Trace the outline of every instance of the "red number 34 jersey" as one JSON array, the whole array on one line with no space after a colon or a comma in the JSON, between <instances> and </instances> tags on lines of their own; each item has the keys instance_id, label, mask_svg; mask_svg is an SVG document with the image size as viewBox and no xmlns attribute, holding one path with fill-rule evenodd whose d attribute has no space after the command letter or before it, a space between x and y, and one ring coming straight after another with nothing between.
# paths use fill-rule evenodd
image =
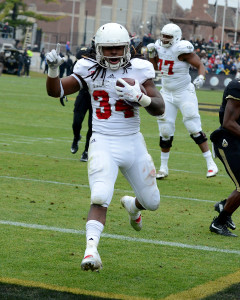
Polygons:
<instances>
[{"instance_id":1,"label":"red number 34 jersey","mask_svg":"<svg viewBox=\"0 0 240 300\"><path fill-rule=\"evenodd\" d=\"M88 76L96 69L90 68L97 63L83 58L77 62L74 68L73 73L80 75L88 85L91 96L91 100L93 111L93 126L92 128L93 132L97 132L109 135L127 135L136 133L140 131L140 126L139 107L134 107L126 103L124 100L120 99L116 93L115 86L118 78L133 78L138 80L142 85L146 80L155 78L155 72L151 63L148 61L136 58L132 59L130 68L126 70L122 68L116 71L106 69L106 74L104 79L101 77L102 71L95 80Z\"/></svg>"}]
</instances>

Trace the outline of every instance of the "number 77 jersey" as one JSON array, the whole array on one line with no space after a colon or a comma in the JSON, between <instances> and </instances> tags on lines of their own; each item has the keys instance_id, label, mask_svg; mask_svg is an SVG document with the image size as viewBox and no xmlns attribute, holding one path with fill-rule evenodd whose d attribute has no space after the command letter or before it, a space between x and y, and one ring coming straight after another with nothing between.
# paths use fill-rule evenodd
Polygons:
<instances>
[{"instance_id":1,"label":"number 77 jersey","mask_svg":"<svg viewBox=\"0 0 240 300\"><path fill-rule=\"evenodd\" d=\"M158 54L158 69L162 75L162 85L164 89L170 90L174 91L180 89L184 89L191 81L191 77L189 73L190 64L186 62L178 60L179 55L183 54L192 53L194 49L193 45L189 41L183 40L178 42L171 47L167 48L161 46L158 39L155 44L155 48Z\"/></svg>"},{"instance_id":2,"label":"number 77 jersey","mask_svg":"<svg viewBox=\"0 0 240 300\"><path fill-rule=\"evenodd\" d=\"M118 78L132 78L139 81L142 85L146 80L155 78L155 72L151 63L145 60L135 58L130 61L132 65L127 70L122 68L117 70L105 69L101 69L99 74L94 80L95 76L91 77L91 73L95 71L97 66L95 61L84 59L80 59L76 64L74 68L73 73L80 75L84 80L87 83L91 97L92 111L92 131L109 135L128 135L136 133L140 131L140 126L139 107L127 104L123 99L120 99L116 92L115 86Z\"/></svg>"}]
</instances>

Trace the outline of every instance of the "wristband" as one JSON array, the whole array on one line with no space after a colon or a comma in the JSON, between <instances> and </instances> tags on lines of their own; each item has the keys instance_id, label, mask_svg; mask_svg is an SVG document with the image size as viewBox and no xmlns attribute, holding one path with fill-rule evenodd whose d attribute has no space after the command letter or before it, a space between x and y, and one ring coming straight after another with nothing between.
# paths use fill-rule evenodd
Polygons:
<instances>
[{"instance_id":1,"label":"wristband","mask_svg":"<svg viewBox=\"0 0 240 300\"><path fill-rule=\"evenodd\" d=\"M48 75L50 78L54 78L58 77L58 68L53 68L55 69L51 68L48 68Z\"/></svg>"},{"instance_id":2,"label":"wristband","mask_svg":"<svg viewBox=\"0 0 240 300\"><path fill-rule=\"evenodd\" d=\"M199 77L199 79L203 79L205 82L205 76L201 74L197 77Z\"/></svg>"},{"instance_id":3,"label":"wristband","mask_svg":"<svg viewBox=\"0 0 240 300\"><path fill-rule=\"evenodd\" d=\"M138 101L141 106L146 107L150 105L151 103L151 97L148 96L143 93L142 96L139 101Z\"/></svg>"}]
</instances>

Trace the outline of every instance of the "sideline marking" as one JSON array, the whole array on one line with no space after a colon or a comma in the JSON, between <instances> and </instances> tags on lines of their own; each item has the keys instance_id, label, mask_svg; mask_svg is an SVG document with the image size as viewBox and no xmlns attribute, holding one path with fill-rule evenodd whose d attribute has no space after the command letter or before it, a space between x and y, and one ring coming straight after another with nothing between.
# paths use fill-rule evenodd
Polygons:
<instances>
[{"instance_id":1,"label":"sideline marking","mask_svg":"<svg viewBox=\"0 0 240 300\"><path fill-rule=\"evenodd\" d=\"M109 293L106 293L98 291L89 291L76 288L71 288L63 286L52 285L39 282L24 280L13 278L8 278L0 277L0 283L13 284L27 287L40 288L46 289L54 291L71 293L77 295L93 296L98 297L109 299L122 299L127 300L131 299L136 300L150 300L150 298L143 298L126 295Z\"/></svg>"},{"instance_id":2,"label":"sideline marking","mask_svg":"<svg viewBox=\"0 0 240 300\"><path fill-rule=\"evenodd\" d=\"M200 285L188 290L175 294L170 295L163 299L161 300L199 300L211 295L213 295L231 286L240 282L240 269L236 272L223 277L221 277L213 281L210 281L204 284Z\"/></svg>"},{"instance_id":3,"label":"sideline marking","mask_svg":"<svg viewBox=\"0 0 240 300\"><path fill-rule=\"evenodd\" d=\"M199 111L206 111L210 112L219 113L220 105L216 104L201 103L197 103L199 104Z\"/></svg>"},{"instance_id":4,"label":"sideline marking","mask_svg":"<svg viewBox=\"0 0 240 300\"><path fill-rule=\"evenodd\" d=\"M56 184L70 186L86 188L89 188L89 185L84 185L68 183L53 181L43 180L30 178L26 178L9 176L0 175L0 178L10 179L19 180L30 181L44 183ZM161 197L169 198L182 199L194 201L205 202L214 203L217 201L208 200L193 198L182 197L178 196L164 195L161 194ZM117 191L130 193L134 194L135 193L131 190L127 190L119 189L116 188L113 190Z\"/></svg>"},{"instance_id":5,"label":"sideline marking","mask_svg":"<svg viewBox=\"0 0 240 300\"><path fill-rule=\"evenodd\" d=\"M240 250L237 250L223 249L211 247L198 245L192 245L180 243L172 242L161 241L149 239L139 238L135 238L127 236L112 234L103 233L102 232L101 237L114 239L119 240L123 240L131 242L137 242L164 246L168 246L182 248L186 248L195 250L199 250L213 252L217 252L231 254L235 254L240 255ZM0 220L0 224L20 227L36 229L53 231L57 232L74 234L85 235L85 231L83 230L77 230L73 229L61 228L50 226L34 224L30 224L26 223L9 221L5 220Z\"/></svg>"}]
</instances>

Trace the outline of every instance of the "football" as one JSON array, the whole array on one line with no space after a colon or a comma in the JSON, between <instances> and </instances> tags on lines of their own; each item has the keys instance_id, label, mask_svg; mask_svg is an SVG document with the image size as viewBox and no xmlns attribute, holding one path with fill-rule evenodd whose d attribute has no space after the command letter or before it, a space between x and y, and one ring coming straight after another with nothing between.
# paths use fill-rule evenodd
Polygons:
<instances>
[{"instance_id":1,"label":"football","mask_svg":"<svg viewBox=\"0 0 240 300\"><path fill-rule=\"evenodd\" d=\"M131 78L120 78L122 79L128 83L129 85L134 86L135 84L135 79ZM124 100L126 103L132 106L141 106L140 104L136 102L132 102L130 101ZM147 94L146 90L142 84L139 84L141 91L145 94ZM117 86L122 87L123 87L122 83L118 81L116 83Z\"/></svg>"}]
</instances>

